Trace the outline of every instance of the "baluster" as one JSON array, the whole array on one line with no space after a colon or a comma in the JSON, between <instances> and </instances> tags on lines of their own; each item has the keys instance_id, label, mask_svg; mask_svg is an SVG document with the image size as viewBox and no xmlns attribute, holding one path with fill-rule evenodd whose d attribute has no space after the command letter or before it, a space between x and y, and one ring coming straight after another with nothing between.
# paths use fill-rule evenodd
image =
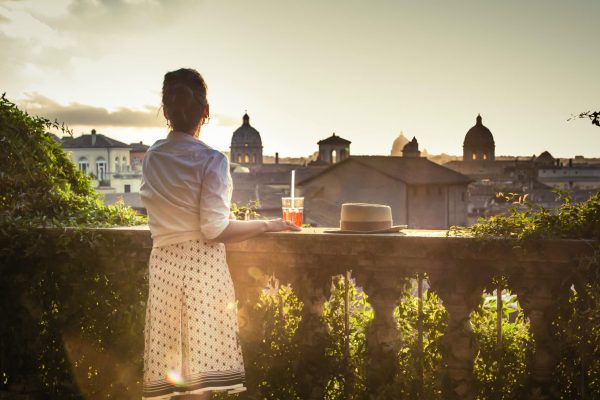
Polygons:
<instances>
[{"instance_id":1,"label":"baluster","mask_svg":"<svg viewBox=\"0 0 600 400\"><path fill-rule=\"evenodd\" d=\"M554 271L554 269L548 269L547 264L544 268L531 265L524 271L512 277L509 281L517 294L525 315L529 318L535 344L535 350L529 367L531 372L528 387L531 392L530 397L538 399L557 399L559 395L554 383L553 374L558 362L558 351L561 347L557 344L552 332L552 323L555 317L555 313L560 303L568 301L569 291L569 282L563 282L561 274L550 275L546 271Z\"/></svg>"},{"instance_id":2,"label":"baluster","mask_svg":"<svg viewBox=\"0 0 600 400\"><path fill-rule=\"evenodd\" d=\"M394 319L393 312L399 301L406 278L399 272L376 271L370 272L356 271L354 274L357 280L357 285L362 286L368 296L368 300L374 311L374 319L367 333L368 363L367 386L369 393L377 393L384 385L393 383L398 367L398 361L397 357L401 340L401 336Z\"/></svg>"},{"instance_id":3,"label":"baluster","mask_svg":"<svg viewBox=\"0 0 600 400\"><path fill-rule=\"evenodd\" d=\"M323 307L325 302L329 299L331 292L331 276L326 273L315 270L304 270L301 275L292 280L292 285L296 294L303 305L300 324L296 333L296 337L298 341L300 357L297 367L297 374L299 385L298 392L303 399L310 400L323 398L326 374L322 363L325 353L325 327L322 321Z\"/></svg>"},{"instance_id":4,"label":"baluster","mask_svg":"<svg viewBox=\"0 0 600 400\"><path fill-rule=\"evenodd\" d=\"M473 399L476 391L473 370L474 358L477 352L477 345L469 319L470 314L480 302L484 288L485 277L474 274L472 270L467 271L451 267L442 271L436 271L430 274L430 282L432 287L439 295L448 313L448 329L442 339L442 355L446 366L444 388L444 399ZM477 268L482 271L481 266Z\"/></svg>"}]
</instances>

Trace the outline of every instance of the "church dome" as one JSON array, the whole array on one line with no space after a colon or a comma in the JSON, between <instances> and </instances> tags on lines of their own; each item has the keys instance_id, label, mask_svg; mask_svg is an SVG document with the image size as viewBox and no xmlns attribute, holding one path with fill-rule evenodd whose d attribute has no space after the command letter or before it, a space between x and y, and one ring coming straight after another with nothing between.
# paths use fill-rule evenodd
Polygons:
<instances>
[{"instance_id":1,"label":"church dome","mask_svg":"<svg viewBox=\"0 0 600 400\"><path fill-rule=\"evenodd\" d=\"M405 137L403 132L400 132L400 134L394 141L392 145L391 154L393 156L401 156L404 147L409 141L407 137L406 136Z\"/></svg>"},{"instance_id":2,"label":"church dome","mask_svg":"<svg viewBox=\"0 0 600 400\"><path fill-rule=\"evenodd\" d=\"M495 147L495 144L493 136L490 130L482 124L482 118L479 114L476 119L476 125L471 128L467 133L464 140L464 146L474 148L484 148Z\"/></svg>"},{"instance_id":3,"label":"church dome","mask_svg":"<svg viewBox=\"0 0 600 400\"><path fill-rule=\"evenodd\" d=\"M257 130L250 125L249 121L249 117L247 113L243 117L243 124L238 129L234 131L232 138L231 145L232 147L239 146L262 146L262 142L260 134Z\"/></svg>"}]
</instances>

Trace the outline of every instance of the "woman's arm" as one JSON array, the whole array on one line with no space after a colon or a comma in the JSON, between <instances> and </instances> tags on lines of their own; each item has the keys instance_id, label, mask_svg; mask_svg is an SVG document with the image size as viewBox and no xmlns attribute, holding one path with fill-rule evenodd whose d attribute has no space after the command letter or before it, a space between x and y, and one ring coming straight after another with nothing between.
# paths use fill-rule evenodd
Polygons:
<instances>
[{"instance_id":1,"label":"woman's arm","mask_svg":"<svg viewBox=\"0 0 600 400\"><path fill-rule=\"evenodd\" d=\"M244 221L230 220L228 226L217 236L212 240L216 242L228 243L242 241L246 240L266 232L295 231L300 231L301 229L290 222L279 219L275 219L273 220L262 220Z\"/></svg>"}]
</instances>

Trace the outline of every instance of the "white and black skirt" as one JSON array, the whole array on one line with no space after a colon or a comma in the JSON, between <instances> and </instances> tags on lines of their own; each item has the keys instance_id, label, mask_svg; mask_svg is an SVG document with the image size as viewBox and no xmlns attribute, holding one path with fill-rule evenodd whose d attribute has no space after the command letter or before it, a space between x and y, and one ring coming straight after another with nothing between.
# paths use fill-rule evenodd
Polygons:
<instances>
[{"instance_id":1,"label":"white and black skirt","mask_svg":"<svg viewBox=\"0 0 600 400\"><path fill-rule=\"evenodd\" d=\"M181 394L196 394L208 391L226 391L233 393L245 391L245 376L236 315L236 302L233 284L225 258L225 248L224 244L205 242L199 239L152 249L149 266L149 294L146 312L143 391L143 399L164 399Z\"/></svg>"}]
</instances>

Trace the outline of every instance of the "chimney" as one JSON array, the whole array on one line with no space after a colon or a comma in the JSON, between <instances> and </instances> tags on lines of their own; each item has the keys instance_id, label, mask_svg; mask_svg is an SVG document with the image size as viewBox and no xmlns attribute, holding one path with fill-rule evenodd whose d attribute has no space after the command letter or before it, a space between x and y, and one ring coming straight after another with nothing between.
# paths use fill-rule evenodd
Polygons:
<instances>
[{"instance_id":1,"label":"chimney","mask_svg":"<svg viewBox=\"0 0 600 400\"><path fill-rule=\"evenodd\" d=\"M94 146L95 146L96 140L96 130L94 129L92 129L91 134L91 145Z\"/></svg>"},{"instance_id":2,"label":"chimney","mask_svg":"<svg viewBox=\"0 0 600 400\"><path fill-rule=\"evenodd\" d=\"M275 154L275 164L279 164L279 154L277 151Z\"/></svg>"},{"instance_id":3,"label":"chimney","mask_svg":"<svg viewBox=\"0 0 600 400\"><path fill-rule=\"evenodd\" d=\"M569 169L570 168L574 167L573 166L573 159L570 158L568 162Z\"/></svg>"}]
</instances>

